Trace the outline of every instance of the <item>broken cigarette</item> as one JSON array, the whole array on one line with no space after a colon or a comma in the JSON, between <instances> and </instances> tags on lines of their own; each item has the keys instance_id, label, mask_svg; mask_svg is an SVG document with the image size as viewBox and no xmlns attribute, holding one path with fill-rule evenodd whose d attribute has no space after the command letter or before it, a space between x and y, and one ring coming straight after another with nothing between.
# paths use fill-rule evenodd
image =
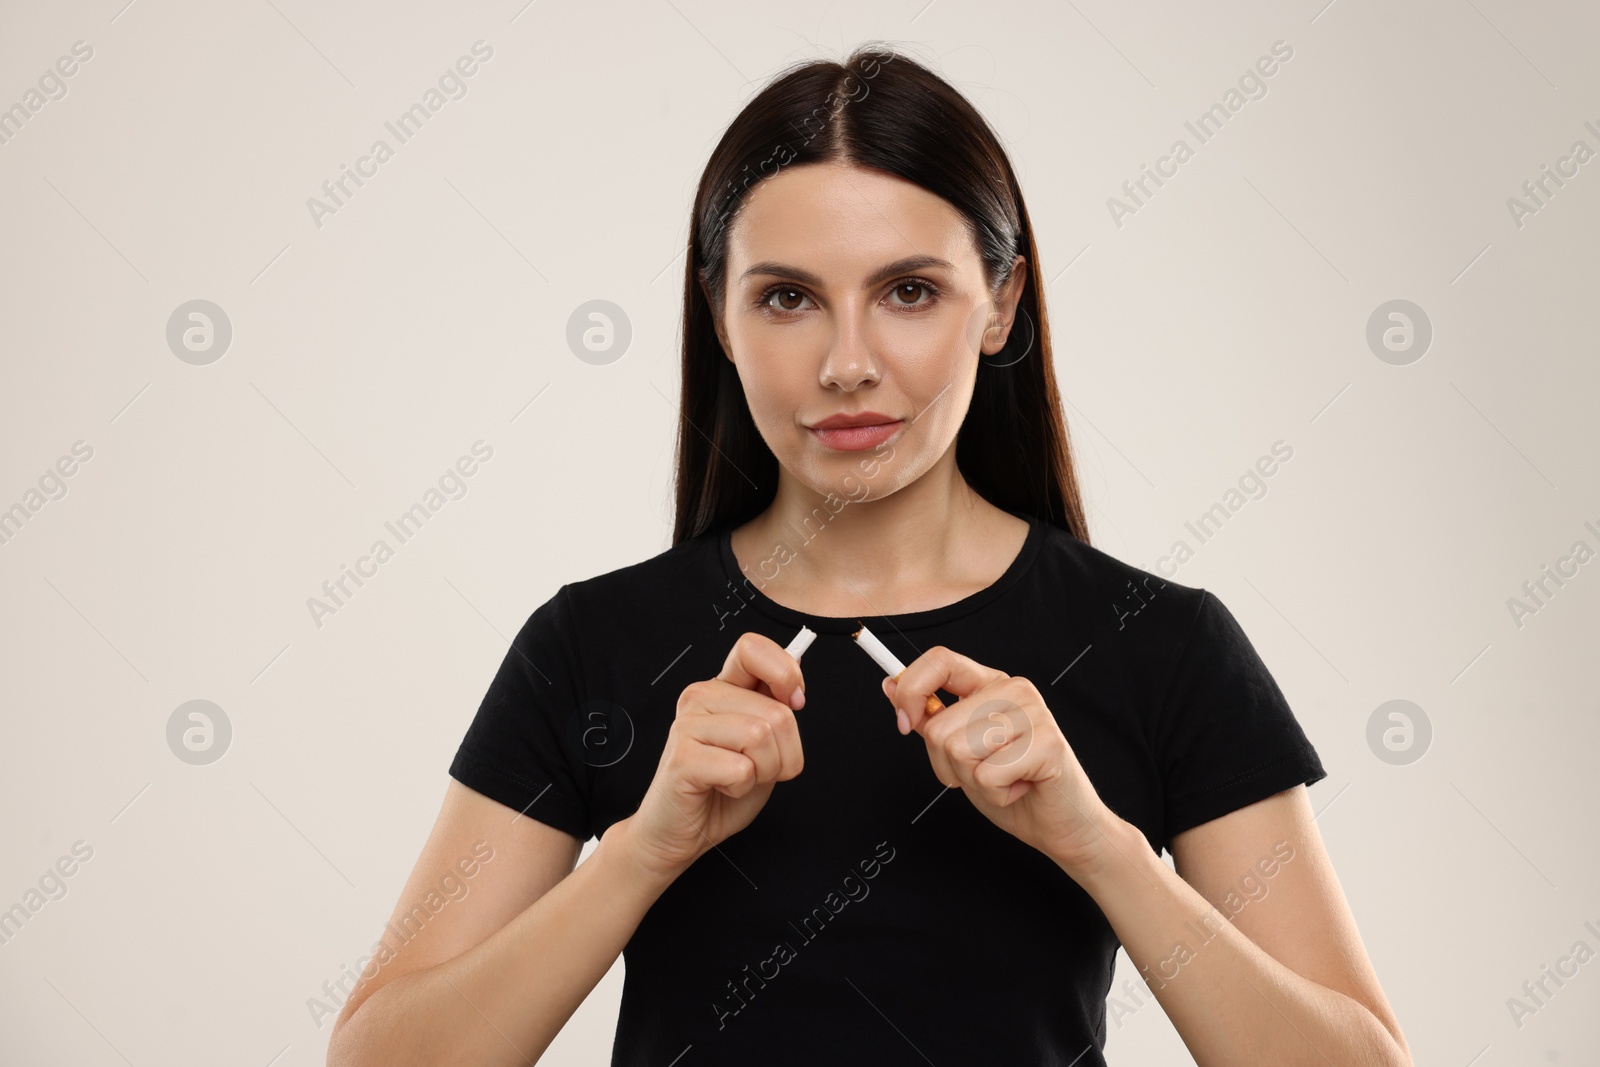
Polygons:
<instances>
[{"instance_id":1,"label":"broken cigarette","mask_svg":"<svg viewBox=\"0 0 1600 1067\"><path fill-rule=\"evenodd\" d=\"M798 661L802 654L807 649L817 636L816 632L803 625L799 632L784 649Z\"/></svg>"},{"instance_id":2,"label":"broken cigarette","mask_svg":"<svg viewBox=\"0 0 1600 1067\"><path fill-rule=\"evenodd\" d=\"M893 654L864 624L852 635L854 639L890 677L897 681L906 668ZM925 702L925 713L931 715L946 707L935 695L929 694Z\"/></svg>"}]
</instances>

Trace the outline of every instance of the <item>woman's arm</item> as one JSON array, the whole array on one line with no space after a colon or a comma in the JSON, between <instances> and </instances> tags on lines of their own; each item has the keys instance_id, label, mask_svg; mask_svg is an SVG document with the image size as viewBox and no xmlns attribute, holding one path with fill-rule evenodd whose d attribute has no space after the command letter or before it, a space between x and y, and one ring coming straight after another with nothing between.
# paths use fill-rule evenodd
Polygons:
<instances>
[{"instance_id":1,"label":"woman's arm","mask_svg":"<svg viewBox=\"0 0 1600 1067\"><path fill-rule=\"evenodd\" d=\"M473 844L486 840L496 852L471 881L469 891L432 914L411 941L400 947L391 931L383 939L396 956L375 967L377 975L358 984L342 1010L330 1040L327 1061L330 1067L393 1067L464 1063L509 1067L536 1062L580 1004L615 961L651 905L672 880L637 865L626 818L608 829L584 863L571 867L581 846L574 837L522 816L452 781L443 810L391 920L390 930L398 930L415 909L461 857L473 855Z\"/></svg>"},{"instance_id":2,"label":"woman's arm","mask_svg":"<svg viewBox=\"0 0 1600 1067\"><path fill-rule=\"evenodd\" d=\"M1095 900L1200 1067L1263 1063L1336 1067L1412 1067L1409 1051L1374 973L1316 828L1303 784L1173 836L1176 872L1163 863L1137 827L1116 815L1098 795L1036 686L936 645L883 685L885 694L924 740L937 779L962 788L975 807L996 825L1049 856ZM924 701L941 687L961 698L956 705L929 716Z\"/></svg>"},{"instance_id":3,"label":"woman's arm","mask_svg":"<svg viewBox=\"0 0 1600 1067\"><path fill-rule=\"evenodd\" d=\"M389 924L389 938L460 857L474 852L480 839L511 854L495 869L499 881L480 871L478 888L438 910L437 917L417 914L426 929L361 985L343 1009L329 1048L329 1067L372 1067L468 1063L490 1067L534 1063L619 955L656 899L703 854L750 824L779 782L794 778L804 766L794 709L771 694L788 693L794 707L803 706L804 679L797 659L766 636L748 631L736 641L717 677L684 687L656 771L637 812L607 828L589 859L572 869L580 844L574 836L530 820L452 780L443 809Z\"/></svg>"},{"instance_id":4,"label":"woman's arm","mask_svg":"<svg viewBox=\"0 0 1600 1067\"><path fill-rule=\"evenodd\" d=\"M1079 856L1067 871L1095 900L1200 1067L1220 1067L1251 1063L1312 1067L1412 1067L1409 1049L1372 968L1316 827L1304 785L1296 787L1174 836L1172 846L1177 873L1160 860L1137 828L1113 815L1103 820L1103 848L1087 863Z\"/></svg>"}]
</instances>

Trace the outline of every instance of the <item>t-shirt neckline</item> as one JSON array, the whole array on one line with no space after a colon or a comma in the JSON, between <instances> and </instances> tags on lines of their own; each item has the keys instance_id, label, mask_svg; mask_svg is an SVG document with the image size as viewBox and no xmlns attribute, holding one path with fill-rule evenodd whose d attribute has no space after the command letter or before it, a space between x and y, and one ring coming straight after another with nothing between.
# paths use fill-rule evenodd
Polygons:
<instances>
[{"instance_id":1,"label":"t-shirt neckline","mask_svg":"<svg viewBox=\"0 0 1600 1067\"><path fill-rule=\"evenodd\" d=\"M780 604L763 593L756 585L756 578L743 574L731 546L732 525L725 526L717 534L716 541L723 570L737 596L768 617L795 627L806 626L819 633L852 633L865 621L875 629L911 630L943 624L982 608L1018 582L1029 570L1038 556L1044 533L1044 522L1034 515L1010 511L1014 515L1028 522L1029 528L1022 547L1001 576L988 586L950 604L914 612L886 615L865 614L842 617L812 615Z\"/></svg>"}]
</instances>

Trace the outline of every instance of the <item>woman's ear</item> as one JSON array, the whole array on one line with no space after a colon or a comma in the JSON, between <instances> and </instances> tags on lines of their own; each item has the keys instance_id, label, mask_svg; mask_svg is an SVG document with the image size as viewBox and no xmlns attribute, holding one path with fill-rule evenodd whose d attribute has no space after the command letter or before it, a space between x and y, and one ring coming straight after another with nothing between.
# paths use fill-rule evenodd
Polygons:
<instances>
[{"instance_id":1,"label":"woman's ear","mask_svg":"<svg viewBox=\"0 0 1600 1067\"><path fill-rule=\"evenodd\" d=\"M995 300L989 319L989 324L984 331L981 351L986 355L997 355L1004 346L1015 318L1016 310L1027 281L1026 258L1018 254L1015 258L1010 276Z\"/></svg>"}]
</instances>

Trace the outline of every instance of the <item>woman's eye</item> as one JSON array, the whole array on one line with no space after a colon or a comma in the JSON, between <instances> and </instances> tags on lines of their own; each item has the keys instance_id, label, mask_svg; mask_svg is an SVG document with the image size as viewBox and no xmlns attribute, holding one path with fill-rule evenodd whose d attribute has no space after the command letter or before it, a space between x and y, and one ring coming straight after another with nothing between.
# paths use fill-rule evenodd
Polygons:
<instances>
[{"instance_id":1,"label":"woman's eye","mask_svg":"<svg viewBox=\"0 0 1600 1067\"><path fill-rule=\"evenodd\" d=\"M907 295L915 296L919 290L927 294L930 298L934 295L931 286L921 282L903 282L895 287L894 293L897 298ZM896 300L903 306L914 306L919 303L927 303L931 301L902 301Z\"/></svg>"},{"instance_id":2,"label":"woman's eye","mask_svg":"<svg viewBox=\"0 0 1600 1067\"><path fill-rule=\"evenodd\" d=\"M776 288L770 292L764 302L770 306L773 298L778 298L779 303L773 310L792 311L799 310L799 303L804 301L805 295L795 288ZM795 306L790 306L788 301L791 297L795 302Z\"/></svg>"},{"instance_id":3,"label":"woman's eye","mask_svg":"<svg viewBox=\"0 0 1600 1067\"><path fill-rule=\"evenodd\" d=\"M921 309L934 303L940 296L939 290L931 283L922 281L908 281L897 284L891 291L894 306L906 310ZM768 313L791 314L804 310L804 304L808 297L801 289L787 286L774 286L765 292L759 302L759 307ZM926 297L918 300L919 295Z\"/></svg>"}]
</instances>

